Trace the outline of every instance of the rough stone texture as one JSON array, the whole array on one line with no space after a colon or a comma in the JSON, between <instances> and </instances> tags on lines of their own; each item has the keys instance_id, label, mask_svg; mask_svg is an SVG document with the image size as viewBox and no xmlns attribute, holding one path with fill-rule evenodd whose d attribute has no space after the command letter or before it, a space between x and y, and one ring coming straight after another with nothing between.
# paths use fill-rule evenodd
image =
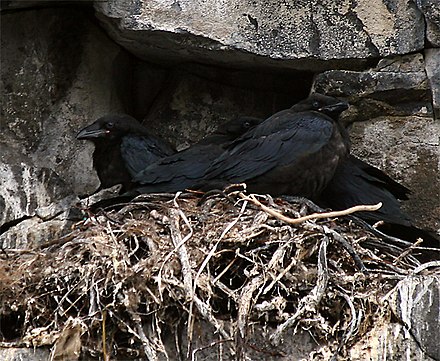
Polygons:
<instances>
[{"instance_id":1,"label":"rough stone texture","mask_svg":"<svg viewBox=\"0 0 440 361\"><path fill-rule=\"evenodd\" d=\"M439 47L434 49L426 49L425 54L426 71L432 93L432 97L434 112L436 119L440 121L440 51Z\"/></svg>"},{"instance_id":2,"label":"rough stone texture","mask_svg":"<svg viewBox=\"0 0 440 361\"><path fill-rule=\"evenodd\" d=\"M34 348L36 349L28 348L0 348L0 359L10 361L45 361L50 360L50 351L46 348Z\"/></svg>"},{"instance_id":3,"label":"rough stone texture","mask_svg":"<svg viewBox=\"0 0 440 361\"><path fill-rule=\"evenodd\" d=\"M330 70L317 75L313 87L315 91L335 96L348 98L352 106L349 113L345 115L348 122L361 121L385 114L392 115L416 115L429 116L432 111L431 94L431 88L425 70L424 58L420 54L382 59L375 68L365 71Z\"/></svg>"},{"instance_id":4,"label":"rough stone texture","mask_svg":"<svg viewBox=\"0 0 440 361\"><path fill-rule=\"evenodd\" d=\"M356 155L383 170L412 190L410 199L403 203L404 208L412 217L419 227L440 230L440 159L439 144L440 123L430 118L414 116L400 117L385 116L376 118L363 122L355 122L351 130L352 152Z\"/></svg>"},{"instance_id":5,"label":"rough stone texture","mask_svg":"<svg viewBox=\"0 0 440 361\"><path fill-rule=\"evenodd\" d=\"M205 0L155 1L125 1L112 0L95 3L98 15L113 39L133 53L145 59L165 58L169 61L181 59L236 65L253 65L257 64L313 70L340 66L351 67L366 63L365 59L417 51L424 47L424 17L414 3L403 0L373 0L369 1L329 0L292 2L292 3L267 0L258 3L250 0L237 2L232 0L213 3Z\"/></svg>"},{"instance_id":6,"label":"rough stone texture","mask_svg":"<svg viewBox=\"0 0 440 361\"><path fill-rule=\"evenodd\" d=\"M54 204L54 201L61 201L61 203L68 204L76 198L72 193L68 185L51 169L44 167L39 168L34 165L31 159L24 156L20 157L19 154L15 153L8 147L1 145L0 148L2 152L0 168L0 186L1 190L0 199L1 210L0 215L0 225L22 217L31 216L39 212L42 219L47 219L55 216L62 211L59 204Z\"/></svg>"},{"instance_id":7,"label":"rough stone texture","mask_svg":"<svg viewBox=\"0 0 440 361\"><path fill-rule=\"evenodd\" d=\"M73 222L65 219L65 215L61 214L58 218L46 221L41 220L39 217L33 217L22 221L15 226L6 231L0 235L0 246L4 249L19 249L32 248L62 236L64 233L68 232Z\"/></svg>"},{"instance_id":8,"label":"rough stone texture","mask_svg":"<svg viewBox=\"0 0 440 361\"><path fill-rule=\"evenodd\" d=\"M144 124L153 130L156 134L160 134L180 149L199 140L202 136L212 131L221 123L232 119L240 115L248 115L265 118L277 111L288 108L295 102L307 96L312 82L312 74L284 73L257 73L242 71L227 71L205 66L188 65L167 72L167 79L148 112L144 117ZM302 84L294 87L289 84Z\"/></svg>"},{"instance_id":9,"label":"rough stone texture","mask_svg":"<svg viewBox=\"0 0 440 361\"><path fill-rule=\"evenodd\" d=\"M440 8L438 0L415 0L418 7L422 12L425 17L426 25L426 40L436 47L440 47Z\"/></svg>"},{"instance_id":10,"label":"rough stone texture","mask_svg":"<svg viewBox=\"0 0 440 361\"><path fill-rule=\"evenodd\" d=\"M348 359L351 361L383 361L387 360L404 361L437 361L440 359L430 357L427 353L422 350L417 342L405 329L400 323L391 323L387 320L381 319L369 333L367 337L365 337L353 347L351 348Z\"/></svg>"},{"instance_id":11,"label":"rough stone texture","mask_svg":"<svg viewBox=\"0 0 440 361\"><path fill-rule=\"evenodd\" d=\"M440 345L436 336L440 334L440 317L440 280L438 275L428 276L409 276L399 282L386 298L386 302L390 304L392 311L398 322L391 321L389 315L385 314L375 320L373 329L361 340L350 349L349 359L355 361L412 360L436 361L440 360Z\"/></svg>"},{"instance_id":12,"label":"rough stone texture","mask_svg":"<svg viewBox=\"0 0 440 361\"><path fill-rule=\"evenodd\" d=\"M432 336L440 334L440 276L413 276L405 279L397 285L391 297L390 303L394 314L395 314L405 327L403 331L406 339L413 337L422 350L428 355L436 360L440 360L440 345L438 338Z\"/></svg>"},{"instance_id":13,"label":"rough stone texture","mask_svg":"<svg viewBox=\"0 0 440 361\"><path fill-rule=\"evenodd\" d=\"M91 157L93 145L75 141L75 134L83 125L110 111L118 111L122 109L114 84L122 71L113 69L121 57L121 49L109 41L103 32L88 19L88 15L82 11L57 9L2 14L1 31L2 62L0 87L2 96L0 131L0 225L15 220L37 215L42 219L51 218L78 198L74 195L89 193L99 187L99 181L92 167Z\"/></svg>"}]
</instances>

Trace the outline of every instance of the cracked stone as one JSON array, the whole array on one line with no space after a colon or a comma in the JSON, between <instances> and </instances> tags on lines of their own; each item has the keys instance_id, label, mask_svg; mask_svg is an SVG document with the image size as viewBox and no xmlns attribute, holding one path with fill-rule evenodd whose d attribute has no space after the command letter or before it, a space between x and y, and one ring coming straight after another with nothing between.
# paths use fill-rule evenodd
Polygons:
<instances>
[{"instance_id":1,"label":"cracked stone","mask_svg":"<svg viewBox=\"0 0 440 361\"><path fill-rule=\"evenodd\" d=\"M249 0L238 2L233 0L223 1L221 8L207 5L206 0L180 0L177 7L171 2L132 1L126 2L111 0L94 4L99 18L112 38L135 55L145 59L166 59L170 62L184 60L233 65L261 65L312 70L326 69L333 67L355 68L365 64L365 59L412 52L422 49L424 45L424 25L422 13L413 3L402 0L378 0L351 2L324 0L317 2L307 2L281 3L268 1L256 2Z\"/></svg>"}]
</instances>

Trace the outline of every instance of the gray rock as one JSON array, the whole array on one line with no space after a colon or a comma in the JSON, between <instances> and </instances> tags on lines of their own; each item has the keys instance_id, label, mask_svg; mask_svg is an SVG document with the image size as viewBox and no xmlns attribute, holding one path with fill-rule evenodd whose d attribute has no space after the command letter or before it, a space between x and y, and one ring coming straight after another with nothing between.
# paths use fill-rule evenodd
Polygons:
<instances>
[{"instance_id":1,"label":"gray rock","mask_svg":"<svg viewBox=\"0 0 440 361\"><path fill-rule=\"evenodd\" d=\"M343 114L346 124L354 123L351 130L352 144L352 151L363 159L383 170L410 188L412 192L410 200L404 202L403 206L421 228L429 227L437 231L440 227L440 171L439 167L440 161L439 143L440 125L433 119L432 104L432 94L438 94L437 74L438 70L435 48L426 57L426 66L422 54L417 54L381 59L375 68L363 72L340 70L327 71L317 75L313 87L315 91L322 92L330 95L348 98L353 107Z\"/></svg>"},{"instance_id":2,"label":"gray rock","mask_svg":"<svg viewBox=\"0 0 440 361\"><path fill-rule=\"evenodd\" d=\"M61 215L58 219L54 219L47 221L43 221L38 217L34 217L27 219L12 227L0 235L0 247L8 253L8 249L32 249L46 242L54 240L62 236L66 233L68 233L73 222L67 220Z\"/></svg>"},{"instance_id":3,"label":"gray rock","mask_svg":"<svg viewBox=\"0 0 440 361\"><path fill-rule=\"evenodd\" d=\"M424 59L420 54L382 59L375 68L365 71L330 70L317 75L313 86L315 91L339 97L347 97L354 107L349 114L350 121L361 121L385 114L394 115L414 115L429 116L431 112L431 91L425 69Z\"/></svg>"},{"instance_id":4,"label":"gray rock","mask_svg":"<svg viewBox=\"0 0 440 361\"><path fill-rule=\"evenodd\" d=\"M422 12L425 17L426 25L426 38L432 45L436 47L440 47L440 8L438 0L415 0L418 7Z\"/></svg>"},{"instance_id":5,"label":"gray rock","mask_svg":"<svg viewBox=\"0 0 440 361\"><path fill-rule=\"evenodd\" d=\"M429 117L411 116L383 116L371 119L367 121L354 123L350 133L352 141L352 152L369 163L380 168L412 190L410 199L402 203L404 208L413 219L418 227L427 228L440 231L440 146L439 141L440 123Z\"/></svg>"},{"instance_id":6,"label":"gray rock","mask_svg":"<svg viewBox=\"0 0 440 361\"><path fill-rule=\"evenodd\" d=\"M4 360L13 361L45 361L50 360L50 350L47 348L20 348L13 347L9 348L0 348L0 359Z\"/></svg>"},{"instance_id":7,"label":"gray rock","mask_svg":"<svg viewBox=\"0 0 440 361\"><path fill-rule=\"evenodd\" d=\"M374 321L375 325L373 329L350 349L348 360L353 361L379 361L390 360L401 361L405 360L432 361L438 361L438 358L432 358L425 352L420 347L416 340L408 334L407 330L399 323L394 323L382 318Z\"/></svg>"},{"instance_id":8,"label":"gray rock","mask_svg":"<svg viewBox=\"0 0 440 361\"><path fill-rule=\"evenodd\" d=\"M253 2L249 0L239 2L230 0L215 6L203 0L184 0L163 2L110 0L104 2L96 1L95 6L99 17L111 37L128 50L141 58L172 62L184 60L232 65L263 65L275 67L314 70L338 67L352 68L365 65L365 59L417 51L424 47L424 24L422 14L413 3L402 0L378 0L351 2L324 0L317 3L307 2L281 3L274 1Z\"/></svg>"},{"instance_id":9,"label":"gray rock","mask_svg":"<svg viewBox=\"0 0 440 361\"><path fill-rule=\"evenodd\" d=\"M168 72L167 80L144 119L144 124L155 133L163 137L181 149L195 142L208 133L214 131L217 126L240 115L247 115L265 118L278 111L289 107L297 101L308 95L305 91L309 87L313 78L308 74L301 76L294 74L262 74L246 71L227 71L205 66L187 65ZM285 85L303 82L305 86L286 92Z\"/></svg>"},{"instance_id":10,"label":"gray rock","mask_svg":"<svg viewBox=\"0 0 440 361\"><path fill-rule=\"evenodd\" d=\"M437 336L440 335L440 276L432 275L434 276L415 276L406 278L397 285L391 297L390 303L393 312L406 328L403 331L406 338L413 337L421 349L428 355L436 360L440 360L440 344Z\"/></svg>"},{"instance_id":11,"label":"gray rock","mask_svg":"<svg viewBox=\"0 0 440 361\"><path fill-rule=\"evenodd\" d=\"M91 193L99 187L99 181L92 167L93 145L86 142L80 142L74 139L78 130L105 113L121 111L130 106L128 100L122 98L124 87L119 85L126 83L130 69L124 66L127 56L118 46L111 42L101 29L88 20L80 10L59 8L2 14L2 62L0 82L2 102L0 106L2 116L0 138L0 225L38 216L40 220L48 220L63 212L78 200L76 195ZM34 239L42 239L47 236L46 230L39 236L35 235ZM26 236L27 231L22 231L21 240ZM10 234L19 231L15 228ZM54 231L53 237L60 233ZM50 225L45 229L54 229Z\"/></svg>"},{"instance_id":12,"label":"gray rock","mask_svg":"<svg viewBox=\"0 0 440 361\"><path fill-rule=\"evenodd\" d=\"M1 146L2 154L0 168L0 224L7 223L25 217L33 216L38 212L46 219L52 218L61 213L65 205L69 205L76 198L72 193L70 188L53 170L43 167L40 168L35 165L30 158L23 155L14 154L10 147ZM53 203L58 201L62 203L56 205Z\"/></svg>"},{"instance_id":13,"label":"gray rock","mask_svg":"<svg viewBox=\"0 0 440 361\"><path fill-rule=\"evenodd\" d=\"M426 71L430 86L432 94L432 99L435 117L438 121L440 118L440 48L434 48L425 50L425 55Z\"/></svg>"}]
</instances>

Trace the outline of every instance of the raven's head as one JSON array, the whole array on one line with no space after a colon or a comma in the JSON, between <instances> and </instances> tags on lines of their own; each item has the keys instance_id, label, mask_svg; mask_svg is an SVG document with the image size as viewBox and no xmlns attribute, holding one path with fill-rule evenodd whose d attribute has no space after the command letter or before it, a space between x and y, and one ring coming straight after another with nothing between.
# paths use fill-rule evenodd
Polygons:
<instances>
[{"instance_id":1,"label":"raven's head","mask_svg":"<svg viewBox=\"0 0 440 361\"><path fill-rule=\"evenodd\" d=\"M129 134L145 134L146 130L138 121L129 115L121 114L108 114L98 119L93 123L84 128L77 134L76 138L80 140L86 139L90 140L101 139L115 140Z\"/></svg>"},{"instance_id":2,"label":"raven's head","mask_svg":"<svg viewBox=\"0 0 440 361\"><path fill-rule=\"evenodd\" d=\"M301 101L294 105L291 109L298 112L305 111L317 111L322 113L336 120L339 116L344 110L348 109L349 105L348 103L340 99L328 96L318 93L312 93L309 97Z\"/></svg>"}]
</instances>

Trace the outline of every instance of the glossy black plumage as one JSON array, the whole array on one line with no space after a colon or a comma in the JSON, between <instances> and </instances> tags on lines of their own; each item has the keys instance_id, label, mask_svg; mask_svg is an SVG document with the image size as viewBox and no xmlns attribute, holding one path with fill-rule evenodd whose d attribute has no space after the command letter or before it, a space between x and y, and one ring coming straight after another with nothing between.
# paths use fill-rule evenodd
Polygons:
<instances>
[{"instance_id":1,"label":"glossy black plumage","mask_svg":"<svg viewBox=\"0 0 440 361\"><path fill-rule=\"evenodd\" d=\"M384 220L409 225L410 223L409 218L401 211L399 199L402 200L408 199L409 189L399 184L380 170L366 163L352 155L346 159L337 168L333 177L324 190L318 198L317 202L321 205L337 210L342 210L357 205L367 205L376 204L382 202L383 206L378 211L370 212L361 212L356 214L367 220L376 221Z\"/></svg>"},{"instance_id":2,"label":"glossy black plumage","mask_svg":"<svg viewBox=\"0 0 440 361\"><path fill-rule=\"evenodd\" d=\"M382 206L379 210L372 212L356 212L356 216L372 224L382 222L377 228L390 235L413 242L420 238L425 240L424 246L439 247L439 238L432 232L415 227L411 219L401 208L400 200L407 200L410 190L397 182L380 170L351 155L339 165L333 177L319 197L314 200L320 205L335 210L343 210L358 205L370 205L382 202Z\"/></svg>"},{"instance_id":3,"label":"glossy black plumage","mask_svg":"<svg viewBox=\"0 0 440 361\"><path fill-rule=\"evenodd\" d=\"M187 149L173 155L161 159L145 168L134 177L134 181L143 185L133 190L138 193L169 192L173 192L190 188L203 177L206 170L211 164L224 150L232 141L253 127L261 122L261 119L243 116L223 124L213 133Z\"/></svg>"},{"instance_id":4,"label":"glossy black plumage","mask_svg":"<svg viewBox=\"0 0 440 361\"><path fill-rule=\"evenodd\" d=\"M140 124L137 120L127 115L121 114L110 114L100 118L93 123L81 130L77 135L77 139L85 139L93 141L95 145L95 149L93 157L94 165L101 183L101 187L105 188L117 184L122 183L126 189L132 188L132 177L150 164L161 158L175 153L174 149L167 143L160 139L149 134L147 129Z\"/></svg>"},{"instance_id":5,"label":"glossy black plumage","mask_svg":"<svg viewBox=\"0 0 440 361\"><path fill-rule=\"evenodd\" d=\"M237 183L246 182L249 191L259 193L268 193L274 195L298 195L308 197L312 197L320 193L331 179L339 163L349 154L349 141L344 128L338 124L338 118L341 112L348 108L348 104L338 99L318 94L313 94L289 109L276 113L232 143L213 163L206 173L204 178L199 184L200 188L204 190L221 187L231 183Z\"/></svg>"}]
</instances>

